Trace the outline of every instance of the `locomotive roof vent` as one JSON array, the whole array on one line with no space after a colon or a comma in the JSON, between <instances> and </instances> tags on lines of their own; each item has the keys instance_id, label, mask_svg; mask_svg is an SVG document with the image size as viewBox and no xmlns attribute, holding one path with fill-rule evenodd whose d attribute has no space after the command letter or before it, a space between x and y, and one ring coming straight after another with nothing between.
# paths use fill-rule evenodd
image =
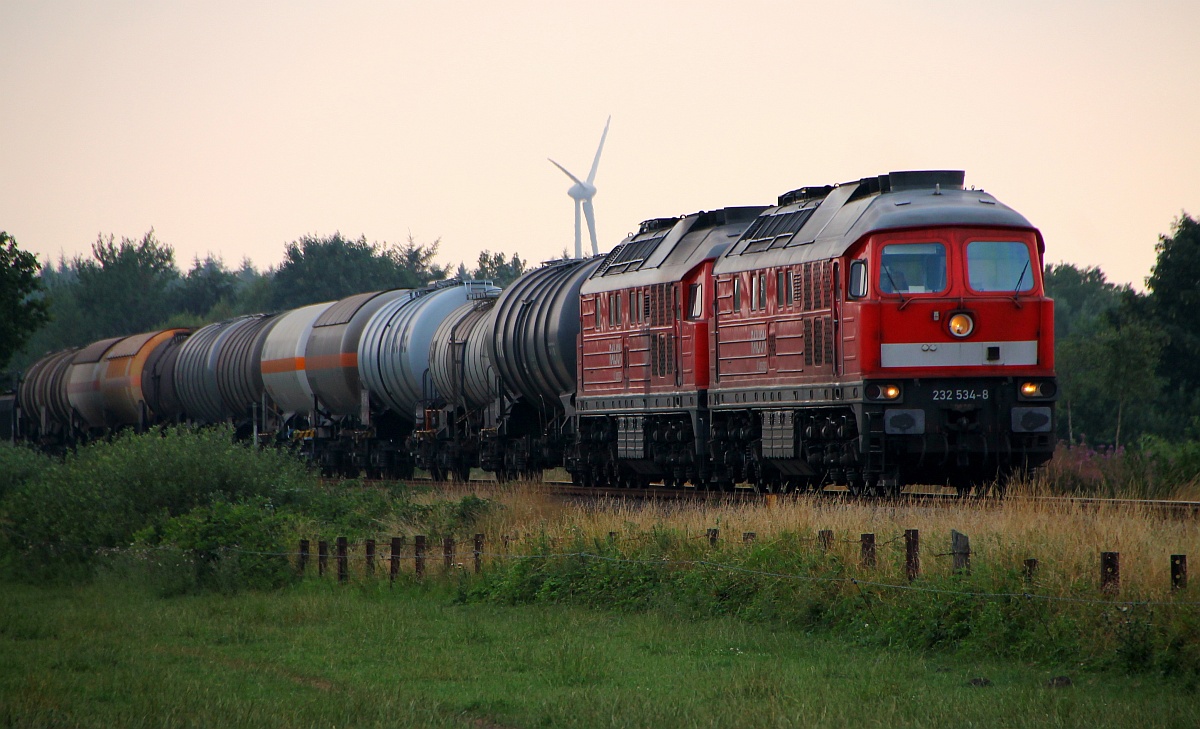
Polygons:
<instances>
[{"instance_id":1,"label":"locomotive roof vent","mask_svg":"<svg viewBox=\"0 0 1200 729\"><path fill-rule=\"evenodd\" d=\"M804 187L784 193L778 197L778 205L783 206L814 199L823 198L829 194L835 187L831 185L822 186Z\"/></svg>"},{"instance_id":2,"label":"locomotive roof vent","mask_svg":"<svg viewBox=\"0 0 1200 729\"><path fill-rule=\"evenodd\" d=\"M922 189L937 189L944 190L949 189L962 190L964 185L965 172L961 170L926 170L922 171L906 171L892 172L887 176L890 183L891 192Z\"/></svg>"},{"instance_id":3,"label":"locomotive roof vent","mask_svg":"<svg viewBox=\"0 0 1200 729\"><path fill-rule=\"evenodd\" d=\"M639 229L639 235L649 232L672 227L681 219L677 217L671 217L669 218L658 218L646 220L641 223Z\"/></svg>"}]
</instances>

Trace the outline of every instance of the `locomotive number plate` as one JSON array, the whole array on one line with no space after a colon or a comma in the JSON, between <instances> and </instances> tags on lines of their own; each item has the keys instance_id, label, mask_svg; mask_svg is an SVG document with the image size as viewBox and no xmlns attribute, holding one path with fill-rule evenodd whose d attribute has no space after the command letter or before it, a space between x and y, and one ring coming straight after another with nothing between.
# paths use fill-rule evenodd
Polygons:
<instances>
[{"instance_id":1,"label":"locomotive number plate","mask_svg":"<svg viewBox=\"0 0 1200 729\"><path fill-rule=\"evenodd\" d=\"M940 401L945 402L984 401L989 399L989 390L985 388L960 388L958 389L937 389L933 390L933 401L937 402Z\"/></svg>"}]
</instances>

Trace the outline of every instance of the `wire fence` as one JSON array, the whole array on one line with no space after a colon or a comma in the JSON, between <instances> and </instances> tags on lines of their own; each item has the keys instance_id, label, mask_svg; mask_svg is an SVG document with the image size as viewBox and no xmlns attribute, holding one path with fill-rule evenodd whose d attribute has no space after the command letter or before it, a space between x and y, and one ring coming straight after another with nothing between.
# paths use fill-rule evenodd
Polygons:
<instances>
[{"instance_id":1,"label":"wire fence","mask_svg":"<svg viewBox=\"0 0 1200 729\"><path fill-rule=\"evenodd\" d=\"M1125 607L1146 606L1199 607L1200 602L1187 600L1187 555L1170 555L1170 590L1175 600L1120 599L1120 553L1101 551L1097 580L1102 597L1054 595L1036 591L1039 560L1025 559L1023 569L1026 590L992 592L921 584L920 537L918 530L909 530L878 543L874 534L862 534L859 540L835 540L832 531L822 530L815 538L798 540L817 543L825 553L832 550L834 544L858 543L861 548L859 567L866 570L876 567L876 549L903 540L905 582L892 582L855 576L808 574L758 569L739 564L705 559L688 559L667 557L640 558L585 550L557 551L561 538L538 535L535 540L507 534L497 540L503 547L500 551L484 549L489 542L483 533L464 540L446 537L438 543L423 536L390 538L386 556L377 540L369 539L356 546L366 576L373 576L385 570L392 581L401 574L401 565L411 563L413 576L419 579L437 576L433 566L440 562L443 574L483 571L485 564L522 561L583 560L619 565L699 569L777 579L893 591L984 599L1021 600ZM315 558L318 577L333 571L341 583L350 581L350 540L340 537L332 541L318 539L314 553L312 540L300 540L297 551L264 551L225 546L210 551L226 554L287 558L302 577L310 574L309 565ZM956 531L952 532L951 551L928 555L953 558L953 572L969 575L971 550L968 537ZM623 538L613 531L596 542L641 541L654 535L631 535ZM548 551L513 551L514 544L533 541L552 548ZM719 547L720 533L714 528L697 538L707 538L711 547ZM744 545L759 545L755 532L742 533ZM135 548L150 551L180 551L172 546Z\"/></svg>"}]
</instances>

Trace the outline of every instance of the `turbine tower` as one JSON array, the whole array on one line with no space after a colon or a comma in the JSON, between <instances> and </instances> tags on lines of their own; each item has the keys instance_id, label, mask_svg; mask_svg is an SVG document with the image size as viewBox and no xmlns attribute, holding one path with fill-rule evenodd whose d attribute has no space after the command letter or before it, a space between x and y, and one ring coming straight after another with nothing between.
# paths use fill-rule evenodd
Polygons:
<instances>
[{"instance_id":1,"label":"turbine tower","mask_svg":"<svg viewBox=\"0 0 1200 729\"><path fill-rule=\"evenodd\" d=\"M576 183L568 191L568 195L575 200L575 259L582 258L581 222L581 214L586 217L592 248L593 256L598 254L598 247L594 211L592 200L597 191L594 181L611 118L611 115L607 121L591 168L586 181L582 181L553 159L549 160Z\"/></svg>"}]
</instances>

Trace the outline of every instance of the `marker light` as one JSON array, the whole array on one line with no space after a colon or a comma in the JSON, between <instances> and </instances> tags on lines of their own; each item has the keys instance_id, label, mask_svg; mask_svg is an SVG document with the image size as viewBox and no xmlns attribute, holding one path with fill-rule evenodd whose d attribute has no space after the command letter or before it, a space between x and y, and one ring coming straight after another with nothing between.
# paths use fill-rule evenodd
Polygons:
<instances>
[{"instance_id":1,"label":"marker light","mask_svg":"<svg viewBox=\"0 0 1200 729\"><path fill-rule=\"evenodd\" d=\"M974 328L974 322L971 316L965 313L955 313L949 320L947 325L951 334L957 337L965 337L971 334Z\"/></svg>"}]
</instances>

